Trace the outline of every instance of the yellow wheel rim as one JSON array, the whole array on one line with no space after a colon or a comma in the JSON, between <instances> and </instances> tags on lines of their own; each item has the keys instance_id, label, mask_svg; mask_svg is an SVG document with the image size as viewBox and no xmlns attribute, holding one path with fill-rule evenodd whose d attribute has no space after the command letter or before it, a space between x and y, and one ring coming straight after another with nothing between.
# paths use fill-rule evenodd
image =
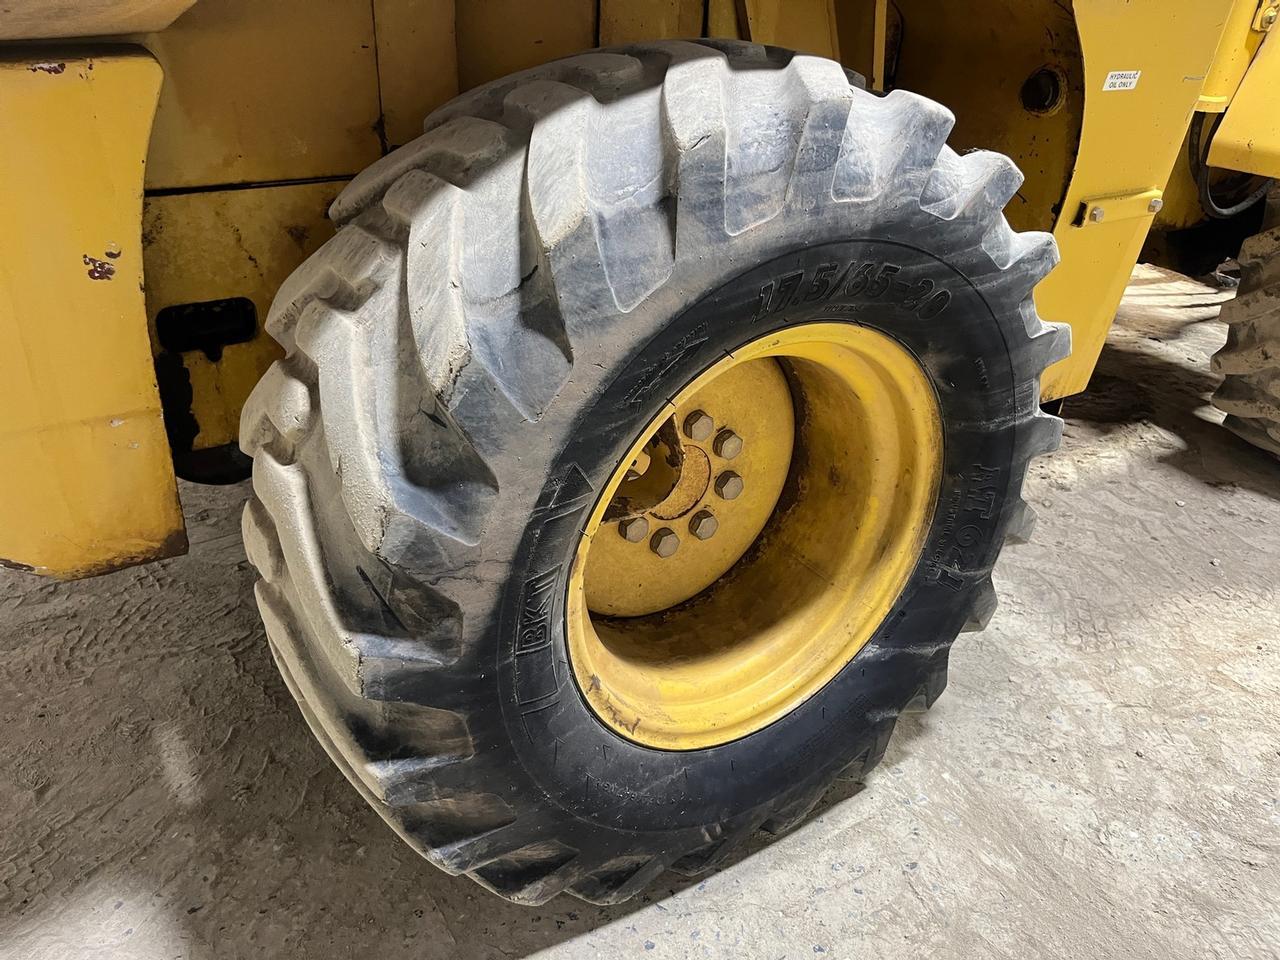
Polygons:
<instances>
[{"instance_id":1,"label":"yellow wheel rim","mask_svg":"<svg viewBox=\"0 0 1280 960\"><path fill-rule=\"evenodd\" d=\"M743 737L788 714L823 687L857 654L888 615L918 561L930 523L941 471L942 430L935 392L915 358L893 339L863 326L824 322L797 326L751 342L709 369L678 393L629 450L601 494L577 549L566 602L568 647L574 675L587 704L604 723L635 743L666 750L697 750Z\"/></svg>"}]
</instances>

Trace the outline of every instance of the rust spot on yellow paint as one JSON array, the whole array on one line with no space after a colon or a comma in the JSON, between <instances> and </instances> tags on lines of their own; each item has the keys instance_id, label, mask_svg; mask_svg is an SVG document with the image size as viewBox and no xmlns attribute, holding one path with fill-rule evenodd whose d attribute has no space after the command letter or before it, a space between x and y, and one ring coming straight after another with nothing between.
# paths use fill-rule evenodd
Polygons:
<instances>
[{"instance_id":1,"label":"rust spot on yellow paint","mask_svg":"<svg viewBox=\"0 0 1280 960\"><path fill-rule=\"evenodd\" d=\"M30 65L28 68L32 73L39 72L54 75L62 74L66 69L66 64L62 62L43 62Z\"/></svg>"},{"instance_id":2,"label":"rust spot on yellow paint","mask_svg":"<svg viewBox=\"0 0 1280 960\"><path fill-rule=\"evenodd\" d=\"M87 254L83 256L83 263L88 267L87 276L92 280L111 280L116 272L115 266L105 260L101 260Z\"/></svg>"}]
</instances>

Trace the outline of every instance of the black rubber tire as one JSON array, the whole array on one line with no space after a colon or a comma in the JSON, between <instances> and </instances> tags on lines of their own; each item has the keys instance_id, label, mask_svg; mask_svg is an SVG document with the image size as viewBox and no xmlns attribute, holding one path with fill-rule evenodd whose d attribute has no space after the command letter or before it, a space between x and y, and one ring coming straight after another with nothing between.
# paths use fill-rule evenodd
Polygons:
<instances>
[{"instance_id":1,"label":"black rubber tire","mask_svg":"<svg viewBox=\"0 0 1280 960\"><path fill-rule=\"evenodd\" d=\"M1236 297L1224 304L1219 318L1228 325L1227 343L1212 359L1212 369L1225 377L1213 398L1213 403L1227 414L1224 426L1258 448L1280 457L1280 185L1273 185L1267 204L1261 231L1243 243L1238 259L1241 267L1241 280Z\"/></svg>"},{"instance_id":2,"label":"black rubber tire","mask_svg":"<svg viewBox=\"0 0 1280 960\"><path fill-rule=\"evenodd\" d=\"M879 760L902 710L932 703L944 688L949 647L961 628L983 626L996 605L989 573L1006 536L1027 534L1031 517L1019 494L1029 459L1057 446L1062 422L1039 412L1039 374L1069 351L1068 330L1039 320L1030 293L1057 260L1050 235L1012 233L1001 213L1022 179L1008 159L982 151L959 156L944 145L954 118L940 105L902 91L880 98L854 87L837 63L746 43L659 43L584 54L478 88L432 115L425 135L361 173L330 210L342 227L281 289L267 324L287 352L253 393L242 420L242 447L254 457L254 495L243 516L247 553L262 574L256 591L275 658L308 723L348 778L401 836L434 863L520 902L539 903L563 891L597 903L626 900L671 866L686 873L712 868L761 825L778 832L801 820L836 777L861 778ZM934 384L944 413L945 472L927 547L893 614L838 678L783 720L723 747L679 753L647 749L616 736L590 713L568 673L560 613L565 575L585 513L631 440L671 394L733 347L771 329L822 317L877 327L912 349Z\"/></svg>"}]
</instances>

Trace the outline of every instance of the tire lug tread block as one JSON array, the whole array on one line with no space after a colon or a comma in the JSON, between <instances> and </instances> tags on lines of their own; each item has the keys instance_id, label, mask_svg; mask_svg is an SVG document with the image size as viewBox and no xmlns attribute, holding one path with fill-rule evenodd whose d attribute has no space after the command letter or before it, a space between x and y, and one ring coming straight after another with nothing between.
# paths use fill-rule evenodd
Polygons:
<instances>
[{"instance_id":1,"label":"tire lug tread block","mask_svg":"<svg viewBox=\"0 0 1280 960\"><path fill-rule=\"evenodd\" d=\"M1223 305L1219 319L1228 325L1227 342L1212 359L1213 369L1225 377L1213 396L1212 403L1226 414L1224 425L1243 440L1272 455L1280 458L1280 186L1273 186L1268 197L1262 232L1246 240L1237 259L1241 267L1241 281L1235 297Z\"/></svg>"}]
</instances>

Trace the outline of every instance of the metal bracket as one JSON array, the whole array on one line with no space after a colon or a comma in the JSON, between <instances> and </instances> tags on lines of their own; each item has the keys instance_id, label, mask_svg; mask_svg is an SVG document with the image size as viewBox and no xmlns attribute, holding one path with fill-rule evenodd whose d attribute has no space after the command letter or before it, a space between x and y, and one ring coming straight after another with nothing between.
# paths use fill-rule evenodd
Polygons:
<instances>
[{"instance_id":1,"label":"metal bracket","mask_svg":"<svg viewBox=\"0 0 1280 960\"><path fill-rule=\"evenodd\" d=\"M1267 0L1261 3L1253 21L1252 28L1254 32L1266 33L1270 31L1280 17L1280 0Z\"/></svg>"},{"instance_id":2,"label":"metal bracket","mask_svg":"<svg viewBox=\"0 0 1280 960\"><path fill-rule=\"evenodd\" d=\"M1145 217L1154 217L1163 207L1163 191L1159 189L1151 189L1138 193L1115 195L1085 199L1080 203L1075 219L1071 222L1076 228Z\"/></svg>"}]
</instances>

